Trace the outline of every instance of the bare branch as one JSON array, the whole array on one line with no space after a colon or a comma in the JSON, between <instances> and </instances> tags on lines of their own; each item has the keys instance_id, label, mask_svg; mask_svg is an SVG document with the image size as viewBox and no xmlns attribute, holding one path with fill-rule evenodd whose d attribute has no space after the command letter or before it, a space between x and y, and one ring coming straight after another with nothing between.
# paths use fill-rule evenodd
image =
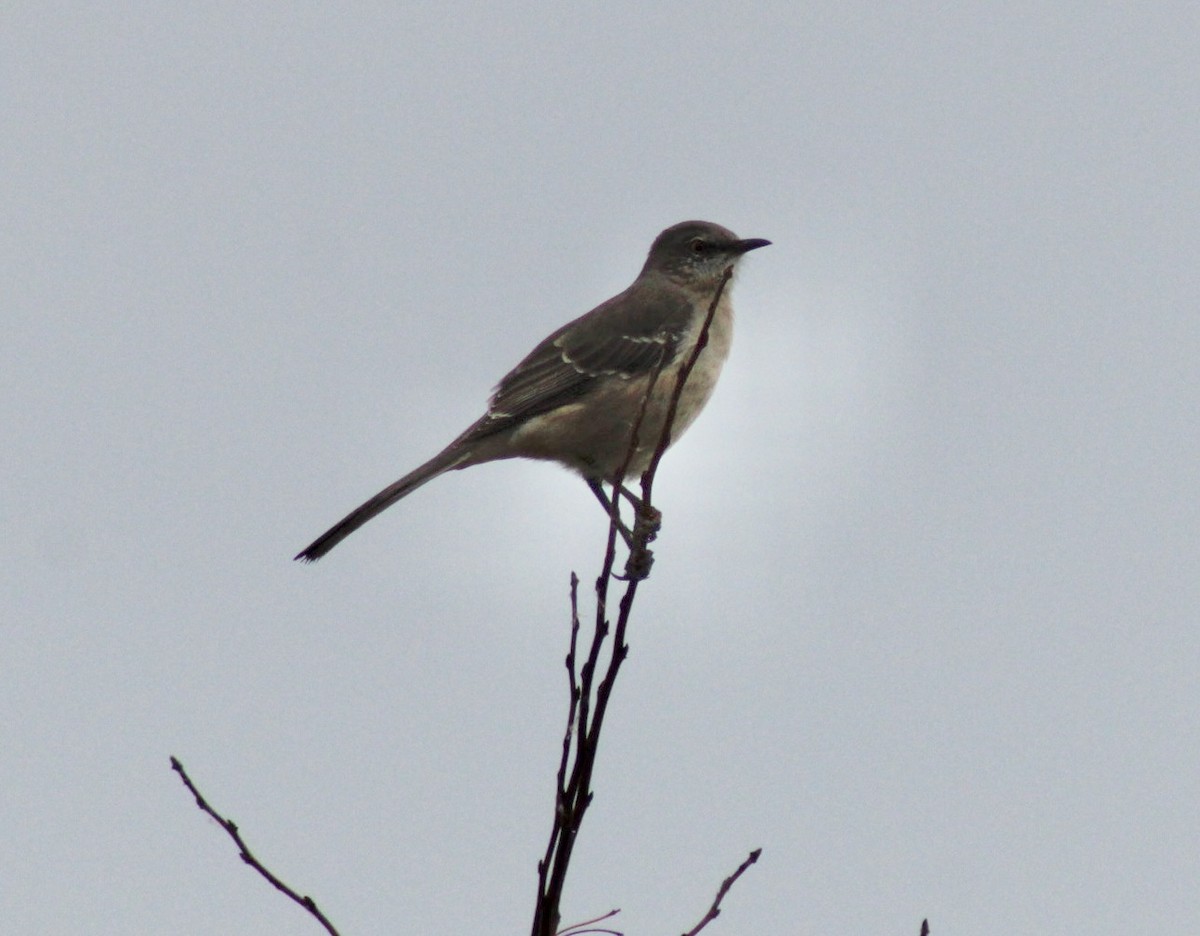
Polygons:
<instances>
[{"instance_id":1,"label":"bare branch","mask_svg":"<svg viewBox=\"0 0 1200 936\"><path fill-rule=\"evenodd\" d=\"M752 851L732 875L726 878L722 883L711 906L705 915L695 927L682 936L695 936L720 914L720 904L733 885L748 868L757 861L761 853L761 848Z\"/></svg>"},{"instance_id":2,"label":"bare branch","mask_svg":"<svg viewBox=\"0 0 1200 936\"><path fill-rule=\"evenodd\" d=\"M572 622L571 647L567 657L570 694L569 717L557 779L555 812L548 844L538 868L539 885L532 930L533 936L555 936L560 919L559 906L575 841L593 794L590 785L602 726L617 674L629 650L624 637L639 583L648 576L653 558L647 544L658 534L659 515L650 502L653 479L669 441L683 389L706 344L715 313L732 271L727 269L710 304L695 345L678 372L653 456L642 478L642 501L626 494L634 506L635 520L632 532L625 538L628 548L622 595L605 673L596 686L595 680L609 631L608 592L615 564L617 536L622 530L619 507L625 477L639 447L640 435L651 399L666 362L665 353L657 362L633 425L624 461L612 480L613 496L609 502L610 522L601 572L595 582L596 610L592 644L576 680L576 643L579 624L577 601L577 578L572 574Z\"/></svg>"},{"instance_id":3,"label":"bare branch","mask_svg":"<svg viewBox=\"0 0 1200 936\"><path fill-rule=\"evenodd\" d=\"M625 459L613 484L613 496L610 502L610 521L602 568L595 585L597 599L593 638L587 657L575 680L576 641L579 624L577 604L577 577L572 573L572 624L571 647L568 654L568 670L571 695L568 727L558 774L554 820L544 857L538 864L539 886L532 931L533 936L555 936L560 918L559 905L576 837L592 797L590 782L611 684L628 651L624 641L624 630L638 579L630 577L621 605L622 609L607 669L599 691L593 689L609 627L607 616L608 589L616 559L616 540L621 527L619 508L621 482L638 448L638 437L653 390L665 362L661 358L652 374L635 421ZM636 523L630 555L640 547L643 553L650 534Z\"/></svg>"},{"instance_id":4,"label":"bare branch","mask_svg":"<svg viewBox=\"0 0 1200 936\"><path fill-rule=\"evenodd\" d=\"M276 876L255 857L243 840L237 825L231 820L226 819L214 810L194 784L182 764L176 757L172 756L170 760L171 767L180 777L184 785L193 795L198 807L216 821L232 839L239 849L240 856L245 863L255 870L279 891L301 906L319 922L331 936L338 936L338 932L317 906L314 900L306 895L302 896Z\"/></svg>"}]
</instances>

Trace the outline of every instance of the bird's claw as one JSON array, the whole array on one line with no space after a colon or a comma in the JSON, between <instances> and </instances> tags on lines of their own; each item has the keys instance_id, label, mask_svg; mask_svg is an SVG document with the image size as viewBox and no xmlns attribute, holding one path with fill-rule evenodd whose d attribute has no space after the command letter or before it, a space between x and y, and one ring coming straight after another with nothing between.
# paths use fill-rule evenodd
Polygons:
<instances>
[{"instance_id":1,"label":"bird's claw","mask_svg":"<svg viewBox=\"0 0 1200 936\"><path fill-rule=\"evenodd\" d=\"M635 512L635 522L633 534L635 538L644 537L643 542L649 542L655 539L661 527L662 519L662 512L653 506L642 505Z\"/></svg>"},{"instance_id":2,"label":"bird's claw","mask_svg":"<svg viewBox=\"0 0 1200 936\"><path fill-rule=\"evenodd\" d=\"M654 559L653 552L645 547L631 549L627 559L623 576L614 574L615 579L629 582L645 580L649 575Z\"/></svg>"}]
</instances>

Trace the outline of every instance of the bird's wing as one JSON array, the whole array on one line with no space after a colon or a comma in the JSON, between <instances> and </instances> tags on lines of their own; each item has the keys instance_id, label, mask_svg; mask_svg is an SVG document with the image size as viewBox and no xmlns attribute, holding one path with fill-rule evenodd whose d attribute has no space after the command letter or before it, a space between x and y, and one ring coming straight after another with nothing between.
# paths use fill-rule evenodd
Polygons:
<instances>
[{"instance_id":1,"label":"bird's wing","mask_svg":"<svg viewBox=\"0 0 1200 936\"><path fill-rule=\"evenodd\" d=\"M491 398L486 417L473 429L480 434L489 434L570 403L586 393L597 378L612 376L626 379L650 372L660 361L672 358L692 318L692 307L687 298L669 290L656 290L653 296L635 293L633 287L547 337L499 383Z\"/></svg>"}]
</instances>

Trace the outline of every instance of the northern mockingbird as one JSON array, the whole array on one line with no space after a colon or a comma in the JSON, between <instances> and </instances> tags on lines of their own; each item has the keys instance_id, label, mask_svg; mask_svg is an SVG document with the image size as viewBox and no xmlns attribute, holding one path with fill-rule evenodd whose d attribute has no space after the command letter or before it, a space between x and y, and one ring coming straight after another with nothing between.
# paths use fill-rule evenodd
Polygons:
<instances>
[{"instance_id":1,"label":"northern mockingbird","mask_svg":"<svg viewBox=\"0 0 1200 936\"><path fill-rule=\"evenodd\" d=\"M771 243L763 239L740 239L725 227L702 221L687 221L665 229L653 242L641 273L626 290L548 336L498 384L483 416L438 454L361 505L294 557L309 562L319 559L360 526L425 483L447 471L514 457L555 461L581 474L603 503L608 504L600 482L611 482L629 458L625 477L640 475L648 467L660 437L679 371L695 347L713 299L743 254ZM708 401L730 347L733 315L728 288L724 288L710 326L707 342L685 384L671 429L671 442L681 435ZM636 451L630 456L631 431L646 401Z\"/></svg>"}]
</instances>

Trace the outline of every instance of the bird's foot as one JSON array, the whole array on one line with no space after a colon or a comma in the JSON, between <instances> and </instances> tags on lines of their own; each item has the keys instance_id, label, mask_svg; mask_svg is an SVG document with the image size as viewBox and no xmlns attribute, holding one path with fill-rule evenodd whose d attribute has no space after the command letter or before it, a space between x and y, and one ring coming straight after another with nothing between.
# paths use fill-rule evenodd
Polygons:
<instances>
[{"instance_id":1,"label":"bird's foot","mask_svg":"<svg viewBox=\"0 0 1200 936\"><path fill-rule=\"evenodd\" d=\"M629 582L644 580L649 576L654 559L653 552L644 546L637 548L632 548L626 561L624 575L613 575L616 579Z\"/></svg>"},{"instance_id":2,"label":"bird's foot","mask_svg":"<svg viewBox=\"0 0 1200 936\"><path fill-rule=\"evenodd\" d=\"M649 542L655 539L661 528L662 514L660 510L648 504L640 504L635 511L635 524L633 533L634 537L644 536L644 542Z\"/></svg>"}]
</instances>

